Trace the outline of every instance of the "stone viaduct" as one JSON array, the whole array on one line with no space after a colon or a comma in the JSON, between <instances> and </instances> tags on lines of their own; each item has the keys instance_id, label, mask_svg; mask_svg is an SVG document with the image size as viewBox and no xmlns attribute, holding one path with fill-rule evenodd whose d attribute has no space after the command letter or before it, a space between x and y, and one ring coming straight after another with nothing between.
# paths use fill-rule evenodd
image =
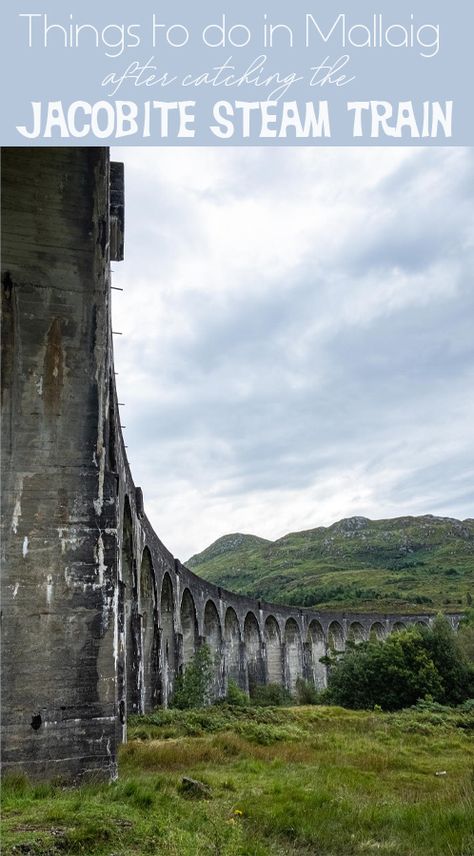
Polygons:
<instances>
[{"instance_id":1,"label":"stone viaduct","mask_svg":"<svg viewBox=\"0 0 474 856\"><path fill-rule=\"evenodd\" d=\"M398 628L414 622L428 623L431 616L328 613L258 602L206 583L175 559L158 538L146 516L141 489L133 484L122 437L114 371L110 306L111 300L110 261L123 258L123 167L110 162L108 148L5 148L2 166L3 261L2 266L2 537L3 586L2 731L4 769L19 768L39 778L58 774L72 780L93 772L103 776L116 776L117 746L126 739L126 716L133 712L146 712L169 703L176 677L205 639L214 654L213 696L223 697L230 677L246 690L259 683L280 682L293 692L299 675L323 688L327 679L321 659L329 649L342 651L348 639L363 640L372 633L381 638Z\"/></svg>"}]
</instances>

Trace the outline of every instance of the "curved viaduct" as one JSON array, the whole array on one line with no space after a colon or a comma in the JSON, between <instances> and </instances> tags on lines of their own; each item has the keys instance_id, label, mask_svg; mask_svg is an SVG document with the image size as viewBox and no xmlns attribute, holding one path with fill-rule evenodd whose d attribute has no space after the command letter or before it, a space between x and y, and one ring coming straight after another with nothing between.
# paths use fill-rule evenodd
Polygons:
<instances>
[{"instance_id":1,"label":"curved viaduct","mask_svg":"<svg viewBox=\"0 0 474 856\"><path fill-rule=\"evenodd\" d=\"M205 639L214 655L213 696L224 696L230 677L246 690L259 683L280 682L292 692L300 675L321 688L327 680L320 658L330 649L342 651L348 639L363 640L373 633L382 638L399 626L432 620L428 615L386 615L319 612L260 602L225 591L199 578L172 556L160 541L144 513L142 491L133 484L122 437L114 374L110 302L110 261L123 258L123 178L120 164L111 164L107 148L67 148L5 149L3 153L2 376L3 478L2 509L3 583L2 732L4 769L18 767L35 776L61 775L74 779L91 772L115 776L118 743L126 739L126 715L131 712L144 712L169 703L175 679Z\"/></svg>"},{"instance_id":2,"label":"curved viaduct","mask_svg":"<svg viewBox=\"0 0 474 856\"><path fill-rule=\"evenodd\" d=\"M214 657L213 695L216 699L225 695L229 678L248 692L254 685L278 682L294 693L298 678L304 678L320 689L326 686L326 667L319 661L330 652L343 652L349 639L356 643L371 637L384 638L390 633L414 623L428 625L434 616L363 613L323 612L268 603L233 593L200 578L174 558L161 543L143 512L141 489L134 487L126 462L122 457L120 484L124 491L120 499L121 530L119 568L119 585L123 586L119 647L127 675L126 708L129 712L145 712L158 705L167 706L172 695L175 677L190 660L201 643L208 642Z\"/></svg>"}]
</instances>

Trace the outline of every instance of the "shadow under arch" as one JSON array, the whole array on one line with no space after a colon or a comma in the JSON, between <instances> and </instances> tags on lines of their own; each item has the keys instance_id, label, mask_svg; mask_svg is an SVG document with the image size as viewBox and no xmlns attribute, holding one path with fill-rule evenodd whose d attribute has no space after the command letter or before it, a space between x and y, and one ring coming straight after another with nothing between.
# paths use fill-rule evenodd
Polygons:
<instances>
[{"instance_id":1,"label":"shadow under arch","mask_svg":"<svg viewBox=\"0 0 474 856\"><path fill-rule=\"evenodd\" d=\"M318 620L314 619L310 623L307 637L310 653L312 678L315 686L318 690L324 689L327 684L327 672L326 665L319 660L326 656L326 643L324 633L322 626Z\"/></svg>"},{"instance_id":2,"label":"shadow under arch","mask_svg":"<svg viewBox=\"0 0 474 856\"><path fill-rule=\"evenodd\" d=\"M287 682L287 687L291 694L294 695L298 678L303 678L303 646L299 627L295 619L289 618L286 623L284 637L286 658Z\"/></svg>"},{"instance_id":3,"label":"shadow under arch","mask_svg":"<svg viewBox=\"0 0 474 856\"><path fill-rule=\"evenodd\" d=\"M175 609L173 589L170 575L166 571L162 583L159 609L160 637L160 676L159 689L160 702L163 707L168 707L173 693L177 663L176 640L174 625L174 613Z\"/></svg>"},{"instance_id":4,"label":"shadow under arch","mask_svg":"<svg viewBox=\"0 0 474 856\"><path fill-rule=\"evenodd\" d=\"M159 649L158 616L156 598L156 583L151 553L148 547L144 547L140 569L140 592L142 639L142 665L141 700L141 712L147 712L151 710L159 703Z\"/></svg>"},{"instance_id":5,"label":"shadow under arch","mask_svg":"<svg viewBox=\"0 0 474 856\"><path fill-rule=\"evenodd\" d=\"M349 626L347 638L354 644L359 644L365 640L365 631L361 623L357 621L353 621Z\"/></svg>"},{"instance_id":6,"label":"shadow under arch","mask_svg":"<svg viewBox=\"0 0 474 856\"><path fill-rule=\"evenodd\" d=\"M118 597L118 617L117 690L119 718L125 734L127 716L140 711L140 689L139 685L140 653L140 631L138 613L136 564L133 545L133 527L131 509L129 499L125 495L121 536L120 575Z\"/></svg>"},{"instance_id":7,"label":"shadow under arch","mask_svg":"<svg viewBox=\"0 0 474 856\"><path fill-rule=\"evenodd\" d=\"M329 653L334 654L341 654L344 650L345 646L343 629L341 625L338 621L334 620L329 624L327 637Z\"/></svg>"},{"instance_id":8,"label":"shadow under arch","mask_svg":"<svg viewBox=\"0 0 474 856\"><path fill-rule=\"evenodd\" d=\"M181 600L180 615L182 638L182 664L185 668L191 662L197 649L198 639L198 627L195 603L189 588L185 588Z\"/></svg>"},{"instance_id":9,"label":"shadow under arch","mask_svg":"<svg viewBox=\"0 0 474 856\"><path fill-rule=\"evenodd\" d=\"M266 658L266 670L268 682L282 684L283 680L283 653L282 649L280 628L274 616L268 616L265 622L264 629L265 648Z\"/></svg>"},{"instance_id":10,"label":"shadow under arch","mask_svg":"<svg viewBox=\"0 0 474 856\"><path fill-rule=\"evenodd\" d=\"M213 663L213 669L211 689L211 698L216 699L223 695L223 684L222 651L222 630L219 615L216 607L213 601L209 599L206 603L204 611L204 635L211 652Z\"/></svg>"},{"instance_id":11,"label":"shadow under arch","mask_svg":"<svg viewBox=\"0 0 474 856\"><path fill-rule=\"evenodd\" d=\"M407 629L407 627L405 623L400 621L397 621L393 623L392 632L401 632Z\"/></svg>"},{"instance_id":12,"label":"shadow under arch","mask_svg":"<svg viewBox=\"0 0 474 856\"><path fill-rule=\"evenodd\" d=\"M262 641L258 622L254 613L250 610L246 616L244 623L244 639L247 668L248 687L250 694L258 686L265 682L263 658L262 655Z\"/></svg>"},{"instance_id":13,"label":"shadow under arch","mask_svg":"<svg viewBox=\"0 0 474 856\"><path fill-rule=\"evenodd\" d=\"M385 637L385 631L384 627L381 622L374 622L370 628L369 635L369 639L374 640L382 641Z\"/></svg>"},{"instance_id":14,"label":"shadow under arch","mask_svg":"<svg viewBox=\"0 0 474 856\"><path fill-rule=\"evenodd\" d=\"M232 607L228 607L226 611L224 625L225 655L225 669L227 681L232 680L243 689L245 689L245 680L243 677L241 665L241 646L242 642L241 637L240 628L236 612Z\"/></svg>"}]
</instances>

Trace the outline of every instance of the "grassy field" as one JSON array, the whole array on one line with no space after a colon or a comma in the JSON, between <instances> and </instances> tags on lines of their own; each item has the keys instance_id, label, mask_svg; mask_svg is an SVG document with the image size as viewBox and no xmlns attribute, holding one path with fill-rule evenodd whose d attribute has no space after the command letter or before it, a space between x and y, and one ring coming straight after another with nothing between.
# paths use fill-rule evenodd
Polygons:
<instances>
[{"instance_id":1,"label":"grassy field","mask_svg":"<svg viewBox=\"0 0 474 856\"><path fill-rule=\"evenodd\" d=\"M9 780L3 790L3 853L36 856L79 854L86 856L138 856L142 854L166 854L170 856L265 856L272 853L281 856L372 856L377 853L398 856L472 856L474 849L472 714L440 710L412 710L394 714L349 711L324 707L262 708L245 709L219 707L198 711L162 711L148 717L135 718L130 725L130 742L122 748L119 781L112 784L92 784L76 789L29 783L20 778ZM182 776L191 776L209 787L204 799L187 796L181 789Z\"/></svg>"},{"instance_id":2,"label":"grassy field","mask_svg":"<svg viewBox=\"0 0 474 856\"><path fill-rule=\"evenodd\" d=\"M474 547L474 520L459 521L428 516L408 517L372 521L365 518L350 518L326 527L289 534L274 542L248 535L235 534L224 536L198 555L191 557L187 564L202 577L231 590L270 601L300 606L361 611L414 612L459 611L468 606L473 597Z\"/></svg>"}]
</instances>

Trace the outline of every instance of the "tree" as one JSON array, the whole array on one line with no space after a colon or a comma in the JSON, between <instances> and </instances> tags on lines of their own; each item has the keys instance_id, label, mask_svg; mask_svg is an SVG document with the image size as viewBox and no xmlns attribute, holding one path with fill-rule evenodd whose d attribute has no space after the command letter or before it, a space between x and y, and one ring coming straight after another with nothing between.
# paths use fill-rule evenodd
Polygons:
<instances>
[{"instance_id":1,"label":"tree","mask_svg":"<svg viewBox=\"0 0 474 856\"><path fill-rule=\"evenodd\" d=\"M202 707L210 703L210 690L212 682L213 666L213 659L211 651L207 644L203 644L197 650L191 660L177 678L171 703L172 707L183 709Z\"/></svg>"},{"instance_id":2,"label":"tree","mask_svg":"<svg viewBox=\"0 0 474 856\"><path fill-rule=\"evenodd\" d=\"M474 609L471 608L466 611L460 623L458 633L458 641L464 655L469 662L474 663Z\"/></svg>"},{"instance_id":3,"label":"tree","mask_svg":"<svg viewBox=\"0 0 474 856\"><path fill-rule=\"evenodd\" d=\"M474 669L467 659L459 638L445 618L441 616L437 616L431 628L421 628L421 634L428 654L435 666L442 682L442 692L436 700L448 704L458 704L474 694Z\"/></svg>"},{"instance_id":4,"label":"tree","mask_svg":"<svg viewBox=\"0 0 474 856\"><path fill-rule=\"evenodd\" d=\"M441 680L433 663L427 654L423 640L418 630L410 629L390 636L386 641L371 640L348 650L332 666L329 673L328 694L330 702L352 708L372 708L377 704L385 710L393 710L412 705L429 694L436 698L442 691Z\"/></svg>"},{"instance_id":5,"label":"tree","mask_svg":"<svg viewBox=\"0 0 474 856\"><path fill-rule=\"evenodd\" d=\"M332 662L329 674L327 697L330 702L353 708L372 708L375 704L386 710L393 710L412 705L429 694L436 701L446 704L458 704L474 694L474 668L469 662L456 635L444 618L438 617L431 628L412 628L391 636L383 641L372 640L350 648L339 658Z\"/></svg>"}]
</instances>

